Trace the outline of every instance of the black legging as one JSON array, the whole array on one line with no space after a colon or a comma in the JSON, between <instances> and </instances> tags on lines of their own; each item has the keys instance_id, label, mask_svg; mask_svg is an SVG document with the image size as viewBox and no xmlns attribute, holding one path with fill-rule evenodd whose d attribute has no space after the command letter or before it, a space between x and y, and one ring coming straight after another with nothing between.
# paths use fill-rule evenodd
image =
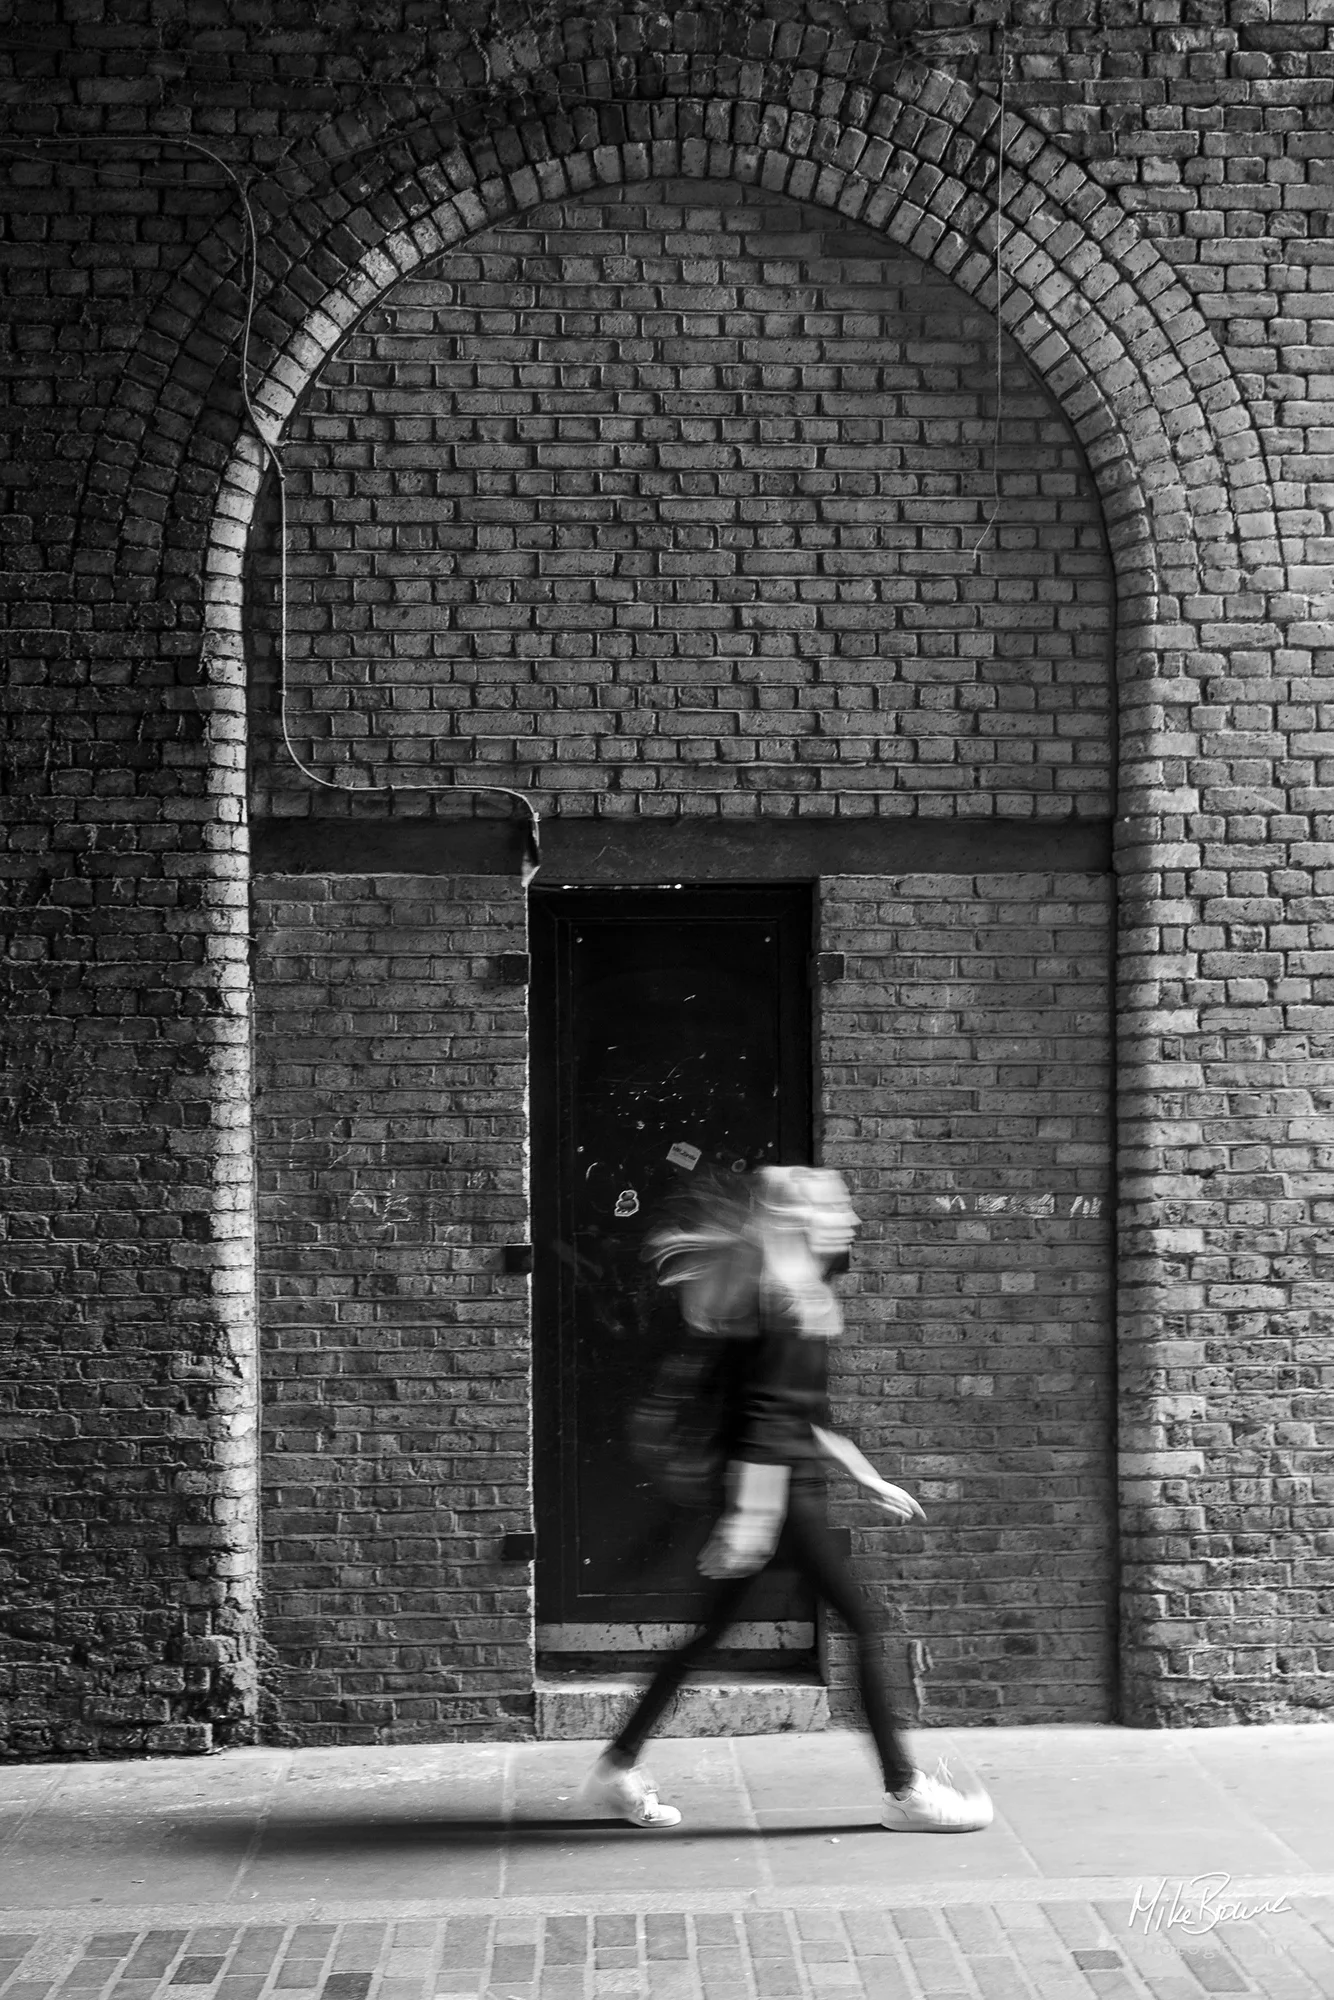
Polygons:
<instances>
[{"instance_id":1,"label":"black legging","mask_svg":"<svg viewBox=\"0 0 1334 2000\"><path fill-rule=\"evenodd\" d=\"M904 1746L866 1605L823 1519L823 1488L797 1479L792 1482L784 1528L773 1560L790 1563L850 1629L856 1642L859 1690L865 1717L877 1751L887 1791L897 1791L909 1784L914 1770ZM632 1763L686 1677L708 1655L736 1618L755 1579L755 1574L724 1579L715 1584L698 1633L664 1659L611 1747Z\"/></svg>"}]
</instances>

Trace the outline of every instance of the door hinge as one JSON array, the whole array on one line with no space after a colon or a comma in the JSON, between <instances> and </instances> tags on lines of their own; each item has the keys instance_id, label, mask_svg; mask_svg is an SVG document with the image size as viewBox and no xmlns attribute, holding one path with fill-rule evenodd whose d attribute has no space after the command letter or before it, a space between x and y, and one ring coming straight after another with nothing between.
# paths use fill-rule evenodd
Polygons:
<instances>
[{"instance_id":1,"label":"door hinge","mask_svg":"<svg viewBox=\"0 0 1334 2000\"><path fill-rule=\"evenodd\" d=\"M500 1559L504 1562L526 1563L535 1560L535 1534L531 1532L507 1532L502 1535Z\"/></svg>"},{"instance_id":2,"label":"door hinge","mask_svg":"<svg viewBox=\"0 0 1334 2000\"><path fill-rule=\"evenodd\" d=\"M501 983L526 986L530 983L531 973L531 957L527 952L501 953L497 960L497 977Z\"/></svg>"},{"instance_id":3,"label":"door hinge","mask_svg":"<svg viewBox=\"0 0 1334 2000\"><path fill-rule=\"evenodd\" d=\"M812 983L818 985L827 985L843 980L846 975L846 962L844 953L830 952L822 952L815 955L811 963L812 969Z\"/></svg>"}]
</instances>

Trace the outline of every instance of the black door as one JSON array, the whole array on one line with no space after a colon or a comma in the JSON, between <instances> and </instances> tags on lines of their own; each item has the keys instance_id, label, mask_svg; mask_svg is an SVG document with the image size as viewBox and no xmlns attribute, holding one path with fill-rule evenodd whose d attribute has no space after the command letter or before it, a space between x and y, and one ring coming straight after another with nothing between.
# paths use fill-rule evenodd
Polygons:
<instances>
[{"instance_id":1,"label":"black door","mask_svg":"<svg viewBox=\"0 0 1334 2000\"><path fill-rule=\"evenodd\" d=\"M810 909L806 891L537 891L532 901L534 1051L535 1381L539 1620L548 1623L689 1622L697 1613L701 1588L694 1562L706 1527L666 1513L626 1452L625 1420L678 1321L677 1307L640 1256L646 1228L663 1199L684 1183L810 1157L810 1056L807 991ZM747 1620L788 1620L811 1616L794 1579L777 1572L760 1583L745 1607Z\"/></svg>"}]
</instances>

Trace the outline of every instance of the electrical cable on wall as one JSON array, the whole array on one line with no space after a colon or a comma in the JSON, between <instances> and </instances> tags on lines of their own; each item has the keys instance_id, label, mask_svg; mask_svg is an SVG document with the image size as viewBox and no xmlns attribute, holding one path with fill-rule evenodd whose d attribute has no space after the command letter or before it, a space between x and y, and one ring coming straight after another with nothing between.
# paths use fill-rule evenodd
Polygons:
<instances>
[{"instance_id":1,"label":"electrical cable on wall","mask_svg":"<svg viewBox=\"0 0 1334 2000\"><path fill-rule=\"evenodd\" d=\"M540 868L540 811L530 795L514 787L453 779L448 784L351 782L323 774L304 760L293 741L289 718L289 568L287 476L278 439L261 418L251 396L249 374L258 283L258 228L247 182L223 156L197 139L162 135L93 135L76 137L35 135L23 140L0 140L0 145L36 151L38 157L52 145L130 146L171 145L198 153L216 165L235 188L241 202L246 238L245 314L239 372L241 397L247 421L274 475L278 499L278 651L280 728L284 747L293 765L310 784L341 793L382 794L415 793L438 797L462 790L517 800L527 815L528 848L520 873L525 887ZM1010 70L1009 48L1003 27L1000 34L998 156L995 184L994 234L995 327L991 505L970 555L974 565L993 533L1001 508L1000 457L1003 435L1003 326L1000 313L1002 267L1001 234L1006 146L1007 87Z\"/></svg>"},{"instance_id":2,"label":"electrical cable on wall","mask_svg":"<svg viewBox=\"0 0 1334 2000\"><path fill-rule=\"evenodd\" d=\"M339 793L418 793L439 797L461 791L501 796L518 801L527 815L527 849L519 875L525 889L541 866L540 811L532 797L519 789L496 784L454 780L447 784L403 783L352 783L322 775L303 760L293 742L289 726L288 637L288 566L286 473L277 439L262 421L250 394L250 356L258 279L258 230L247 184L226 158L196 139L152 134L142 136L104 135L72 137L37 135L20 140L0 139L0 146L31 151L40 159L45 148L55 145L124 145L141 148L146 144L176 146L202 154L220 168L240 196L245 225L248 272L243 336L239 370L241 397L246 418L274 474L279 504L279 609L277 641L280 689L280 719L283 744L294 766L311 783Z\"/></svg>"}]
</instances>

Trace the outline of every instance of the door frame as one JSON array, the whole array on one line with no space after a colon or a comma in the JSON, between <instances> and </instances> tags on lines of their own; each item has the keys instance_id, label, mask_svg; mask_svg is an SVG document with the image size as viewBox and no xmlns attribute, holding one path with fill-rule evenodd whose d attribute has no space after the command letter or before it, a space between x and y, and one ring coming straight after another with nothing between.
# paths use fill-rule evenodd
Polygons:
<instances>
[{"instance_id":1,"label":"door frame","mask_svg":"<svg viewBox=\"0 0 1334 2000\"><path fill-rule=\"evenodd\" d=\"M550 1638L567 1627L551 1616L550 1599L567 1591L574 1557L574 1529L563 1477L563 1458L573 1390L568 1337L558 1329L547 1339L540 1331L549 1316L569 1312L569 1275L549 1245L564 1230L565 1193L573 1167L567 1020L570 932L577 921L653 922L671 918L782 920L787 957L781 989L779 1038L784 1110L781 1158L809 1162L813 1156L816 1062L810 983L817 916L815 885L807 881L740 883L739 882L532 888L529 903L531 1204L533 1253L532 1320L534 1521L536 1530L535 1601L539 1634ZM590 1650L633 1651L657 1647L667 1627L655 1623L606 1625L607 1642ZM757 1624L750 1642L759 1648L808 1650L811 1629L801 1621L790 1628ZM596 1627L576 1611L579 1632L591 1633Z\"/></svg>"}]
</instances>

